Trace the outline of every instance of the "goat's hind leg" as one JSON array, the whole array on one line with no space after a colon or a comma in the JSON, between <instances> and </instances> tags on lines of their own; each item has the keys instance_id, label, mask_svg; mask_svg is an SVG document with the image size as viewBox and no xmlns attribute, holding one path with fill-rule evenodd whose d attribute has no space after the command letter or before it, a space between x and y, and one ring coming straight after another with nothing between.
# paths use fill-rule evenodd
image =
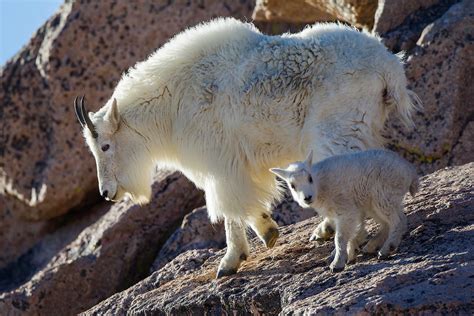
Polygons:
<instances>
[{"instance_id":1,"label":"goat's hind leg","mask_svg":"<svg viewBox=\"0 0 474 316\"><path fill-rule=\"evenodd\" d=\"M354 263L356 259L357 251L361 250L360 249L360 245L366 240L368 234L365 228L364 215L354 219L352 223L355 227L355 235L350 237L347 248L348 256L347 263Z\"/></svg>"},{"instance_id":2,"label":"goat's hind leg","mask_svg":"<svg viewBox=\"0 0 474 316\"><path fill-rule=\"evenodd\" d=\"M231 220L226 218L225 221L225 230L226 234L227 250L225 256L221 260L216 277L219 278L225 276L231 275L236 273L242 261L246 260L249 254L249 247L245 227L243 223L235 222Z\"/></svg>"},{"instance_id":3,"label":"goat's hind leg","mask_svg":"<svg viewBox=\"0 0 474 316\"><path fill-rule=\"evenodd\" d=\"M396 251L401 241L402 236L406 232L407 228L407 221L406 216L403 211L403 209L400 205L399 207L394 207L389 210L387 210L389 222L388 237L378 253L378 257L381 259L387 258L388 256Z\"/></svg>"},{"instance_id":4,"label":"goat's hind leg","mask_svg":"<svg viewBox=\"0 0 474 316\"><path fill-rule=\"evenodd\" d=\"M385 215L379 211L378 212L374 210L371 215L371 216L376 223L380 225L379 231L375 235L372 239L369 240L362 250L363 253L370 254L376 253L378 249L380 249L387 238L388 234L389 228L388 220Z\"/></svg>"}]
</instances>

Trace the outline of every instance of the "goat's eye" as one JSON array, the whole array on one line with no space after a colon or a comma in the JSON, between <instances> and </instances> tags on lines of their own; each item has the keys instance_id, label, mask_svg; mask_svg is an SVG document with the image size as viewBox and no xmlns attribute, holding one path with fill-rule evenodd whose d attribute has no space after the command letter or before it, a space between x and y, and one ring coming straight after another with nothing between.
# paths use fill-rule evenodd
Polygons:
<instances>
[{"instance_id":1,"label":"goat's eye","mask_svg":"<svg viewBox=\"0 0 474 316\"><path fill-rule=\"evenodd\" d=\"M291 184L291 188L294 190L296 190L295 186L293 185L295 184Z\"/></svg>"},{"instance_id":2,"label":"goat's eye","mask_svg":"<svg viewBox=\"0 0 474 316\"><path fill-rule=\"evenodd\" d=\"M110 147L110 145L108 144L106 144L101 147L101 148L103 152L107 151Z\"/></svg>"},{"instance_id":3,"label":"goat's eye","mask_svg":"<svg viewBox=\"0 0 474 316\"><path fill-rule=\"evenodd\" d=\"M309 183L313 183L313 180L311 175L309 175L308 178Z\"/></svg>"}]
</instances>

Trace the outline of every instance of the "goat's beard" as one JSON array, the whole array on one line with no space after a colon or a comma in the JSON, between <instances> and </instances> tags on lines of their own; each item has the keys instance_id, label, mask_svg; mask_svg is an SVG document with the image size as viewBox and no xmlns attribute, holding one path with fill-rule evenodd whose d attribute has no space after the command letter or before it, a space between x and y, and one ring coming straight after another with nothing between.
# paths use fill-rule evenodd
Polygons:
<instances>
[{"instance_id":1,"label":"goat's beard","mask_svg":"<svg viewBox=\"0 0 474 316\"><path fill-rule=\"evenodd\" d=\"M125 191L124 189L120 188L121 194L122 194L122 198L125 197L129 198L133 204L144 205L149 203L151 199L151 189L149 193L148 192L142 193L131 191Z\"/></svg>"}]
</instances>

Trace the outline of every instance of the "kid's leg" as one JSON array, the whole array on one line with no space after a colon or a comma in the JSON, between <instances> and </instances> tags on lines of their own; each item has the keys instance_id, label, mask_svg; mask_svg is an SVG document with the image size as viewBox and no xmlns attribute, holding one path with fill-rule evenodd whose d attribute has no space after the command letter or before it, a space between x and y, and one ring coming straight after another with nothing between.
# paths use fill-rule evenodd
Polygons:
<instances>
[{"instance_id":1,"label":"kid's leg","mask_svg":"<svg viewBox=\"0 0 474 316\"><path fill-rule=\"evenodd\" d=\"M356 226L351 221L342 219L336 219L335 224L336 224L335 243L335 249L336 251L334 259L330 265L330 270L333 272L339 272L343 270L347 261L348 257L347 251L348 247L349 240L356 235Z\"/></svg>"}]
</instances>

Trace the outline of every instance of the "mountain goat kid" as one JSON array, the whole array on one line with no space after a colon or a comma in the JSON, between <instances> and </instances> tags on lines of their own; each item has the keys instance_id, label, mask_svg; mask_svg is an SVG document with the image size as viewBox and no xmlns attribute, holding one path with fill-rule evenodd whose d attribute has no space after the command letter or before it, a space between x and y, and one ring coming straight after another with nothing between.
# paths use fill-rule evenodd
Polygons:
<instances>
[{"instance_id":1,"label":"mountain goat kid","mask_svg":"<svg viewBox=\"0 0 474 316\"><path fill-rule=\"evenodd\" d=\"M307 149L313 149L316 161L337 154L377 147L382 144L380 132L390 112L398 114L405 123L410 124L416 98L406 87L407 82L400 59L386 50L376 37L338 24L317 24L299 33L276 36L264 36L252 25L228 18L215 20L189 29L176 36L148 58L124 74L108 102L95 113L87 113L83 98L75 102L76 113L84 131L85 139L96 160L100 192L105 198L116 201L127 195L136 203L147 203L151 195L152 176L156 166L179 170L205 192L210 221L225 220L227 251L219 266L217 277L235 273L250 253L245 228L250 226L268 247L272 247L278 238L278 226L270 217L272 203L282 196L282 190L269 168L303 159ZM327 221L319 229L324 234Z\"/></svg>"},{"instance_id":2,"label":"mountain goat kid","mask_svg":"<svg viewBox=\"0 0 474 316\"><path fill-rule=\"evenodd\" d=\"M333 156L312 165L312 151L304 162L291 163L287 169L272 168L271 171L287 182L294 199L303 207L313 207L319 215L335 220L335 256L330 266L331 271L336 272L343 270L346 262L351 262L355 260L355 253L366 236L364 224L365 218L372 217L381 227L376 236L367 243L363 252L372 253L379 249L379 258L385 258L397 249L407 225L402 203L405 193L410 192L412 196L418 191L418 177L414 167L394 153L386 150L369 150L356 153ZM310 239L314 240L314 233Z\"/></svg>"}]
</instances>

